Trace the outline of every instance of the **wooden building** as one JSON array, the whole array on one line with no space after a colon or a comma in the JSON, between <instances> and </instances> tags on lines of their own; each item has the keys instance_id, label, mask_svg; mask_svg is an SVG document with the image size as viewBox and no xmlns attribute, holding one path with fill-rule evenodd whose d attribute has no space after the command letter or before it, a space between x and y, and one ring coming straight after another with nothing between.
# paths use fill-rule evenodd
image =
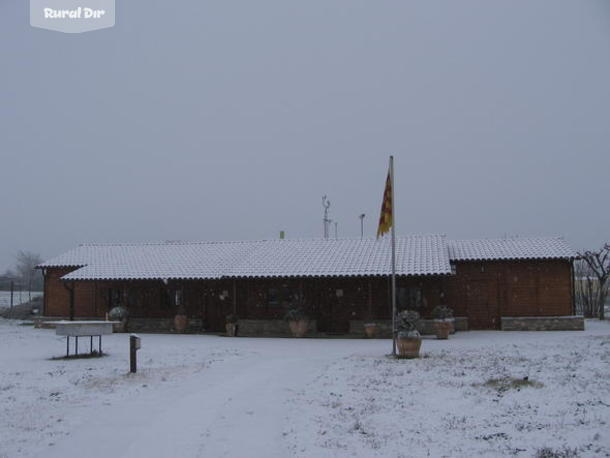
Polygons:
<instances>
[{"instance_id":1,"label":"wooden building","mask_svg":"<svg viewBox=\"0 0 610 458\"><path fill-rule=\"evenodd\" d=\"M83 245L40 265L44 275L44 317L83 318L103 318L111 308L120 305L128 308L130 329L170 331L178 308L187 312L191 331L223 332L226 314L237 313L241 335L283 335L289 331L283 318L288 309L298 307L305 310L311 321L310 334L361 334L364 322L375 321L388 330L391 317L390 280L390 244L386 239L288 240L242 242L164 243ZM448 305L454 309L459 329L580 329L583 321L574 317L573 252L562 238L526 238L453 241L437 235L397 237L397 300L399 309L416 309L427 319L436 305Z\"/></svg>"}]
</instances>

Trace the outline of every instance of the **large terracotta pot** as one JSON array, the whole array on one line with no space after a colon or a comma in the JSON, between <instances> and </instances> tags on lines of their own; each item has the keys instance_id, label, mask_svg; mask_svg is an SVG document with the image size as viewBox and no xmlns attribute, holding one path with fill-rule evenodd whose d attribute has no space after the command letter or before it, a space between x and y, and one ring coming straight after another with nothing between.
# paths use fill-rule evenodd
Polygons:
<instances>
[{"instance_id":1,"label":"large terracotta pot","mask_svg":"<svg viewBox=\"0 0 610 458\"><path fill-rule=\"evenodd\" d=\"M188 319L187 315L181 314L176 314L174 320L174 327L175 331L179 333L183 333L186 329L188 325Z\"/></svg>"},{"instance_id":2,"label":"large terracotta pot","mask_svg":"<svg viewBox=\"0 0 610 458\"><path fill-rule=\"evenodd\" d=\"M364 326L365 333L368 338L375 338L378 332L378 327L376 323L365 323Z\"/></svg>"},{"instance_id":3,"label":"large terracotta pot","mask_svg":"<svg viewBox=\"0 0 610 458\"><path fill-rule=\"evenodd\" d=\"M399 358L405 358L409 359L414 358L418 358L420 350L421 344L421 336L413 337L402 337L398 336L396 340L397 343L398 355Z\"/></svg>"},{"instance_id":4,"label":"large terracotta pot","mask_svg":"<svg viewBox=\"0 0 610 458\"><path fill-rule=\"evenodd\" d=\"M236 337L237 325L236 323L226 323L225 328L226 326L226 335L230 337Z\"/></svg>"},{"instance_id":5,"label":"large terracotta pot","mask_svg":"<svg viewBox=\"0 0 610 458\"><path fill-rule=\"evenodd\" d=\"M289 326L292 333L294 337L300 338L304 336L307 332L309 323L308 320L299 320L295 321L289 321Z\"/></svg>"},{"instance_id":6,"label":"large terracotta pot","mask_svg":"<svg viewBox=\"0 0 610 458\"><path fill-rule=\"evenodd\" d=\"M435 320L434 323L435 332L438 339L448 339L449 335L451 332L453 327L453 323L449 320Z\"/></svg>"},{"instance_id":7,"label":"large terracotta pot","mask_svg":"<svg viewBox=\"0 0 610 458\"><path fill-rule=\"evenodd\" d=\"M113 326L113 332L116 333L123 333L127 332L128 327L127 326L128 322L128 318L122 318L118 323L114 323Z\"/></svg>"}]
</instances>

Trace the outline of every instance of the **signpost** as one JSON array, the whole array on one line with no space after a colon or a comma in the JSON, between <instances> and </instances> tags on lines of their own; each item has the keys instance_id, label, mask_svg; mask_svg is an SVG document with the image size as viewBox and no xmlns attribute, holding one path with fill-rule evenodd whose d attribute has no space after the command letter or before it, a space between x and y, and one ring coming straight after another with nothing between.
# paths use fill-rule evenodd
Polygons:
<instances>
[{"instance_id":1,"label":"signpost","mask_svg":"<svg viewBox=\"0 0 610 458\"><path fill-rule=\"evenodd\" d=\"M135 334L130 334L130 373L137 373L137 352L141 347L141 338Z\"/></svg>"}]
</instances>

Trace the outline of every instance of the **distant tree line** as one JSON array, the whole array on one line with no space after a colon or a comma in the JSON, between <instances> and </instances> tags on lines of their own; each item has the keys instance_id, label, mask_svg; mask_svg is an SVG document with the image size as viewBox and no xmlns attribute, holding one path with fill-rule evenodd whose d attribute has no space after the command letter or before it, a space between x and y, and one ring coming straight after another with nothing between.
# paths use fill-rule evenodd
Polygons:
<instances>
[{"instance_id":1,"label":"distant tree line","mask_svg":"<svg viewBox=\"0 0 610 458\"><path fill-rule=\"evenodd\" d=\"M16 254L14 267L6 270L4 274L0 275L0 290L9 290L12 282L16 290L29 291L41 291L43 288L43 279L41 271L34 268L43 262L39 254L27 251L20 251Z\"/></svg>"}]
</instances>

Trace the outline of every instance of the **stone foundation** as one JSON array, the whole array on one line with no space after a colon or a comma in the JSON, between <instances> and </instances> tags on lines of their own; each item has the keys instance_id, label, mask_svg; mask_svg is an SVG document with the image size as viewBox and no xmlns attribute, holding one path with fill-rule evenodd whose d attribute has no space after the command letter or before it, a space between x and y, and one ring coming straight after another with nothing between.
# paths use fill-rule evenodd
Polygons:
<instances>
[{"instance_id":1,"label":"stone foundation","mask_svg":"<svg viewBox=\"0 0 610 458\"><path fill-rule=\"evenodd\" d=\"M238 322L238 328L237 335L245 337L291 337L292 335L288 323L284 320L271 320L249 319L240 319ZM317 335L317 324L316 320L309 320L309 326L306 336Z\"/></svg>"},{"instance_id":2,"label":"stone foundation","mask_svg":"<svg viewBox=\"0 0 610 458\"><path fill-rule=\"evenodd\" d=\"M584 330L584 318L581 316L552 316L548 317L501 317L501 329L505 331L564 331L568 330L575 331L580 331Z\"/></svg>"},{"instance_id":3,"label":"stone foundation","mask_svg":"<svg viewBox=\"0 0 610 458\"><path fill-rule=\"evenodd\" d=\"M174 332L174 318L129 318L128 323L128 332L142 332L161 333ZM198 318L189 318L187 327L184 333L202 333L202 320Z\"/></svg>"},{"instance_id":4,"label":"stone foundation","mask_svg":"<svg viewBox=\"0 0 610 458\"><path fill-rule=\"evenodd\" d=\"M372 320L368 321L360 320L350 320L350 324L349 333L354 336L365 336L364 325L367 322L373 322L377 324L378 328L377 338L392 338L391 327L391 320ZM431 335L435 334L434 324L434 320L427 320L425 319L420 321L420 325L417 330L423 335ZM454 327L455 331L468 331L468 321L467 317L454 317Z\"/></svg>"}]
</instances>

